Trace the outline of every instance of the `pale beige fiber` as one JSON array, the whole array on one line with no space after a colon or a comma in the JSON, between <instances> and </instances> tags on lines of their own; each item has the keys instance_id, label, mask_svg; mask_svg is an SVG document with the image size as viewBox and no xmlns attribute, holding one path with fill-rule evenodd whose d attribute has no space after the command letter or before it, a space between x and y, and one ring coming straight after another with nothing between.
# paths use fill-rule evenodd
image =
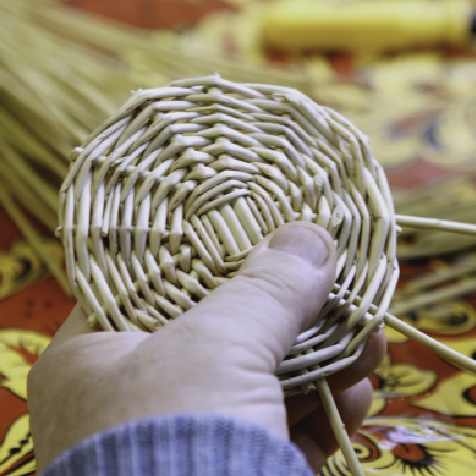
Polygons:
<instances>
[{"instance_id":1,"label":"pale beige fiber","mask_svg":"<svg viewBox=\"0 0 476 476\"><path fill-rule=\"evenodd\" d=\"M296 90L277 86L236 84L214 76L176 81L159 89L136 91L122 110L77 150L74 162L61 190L61 228L66 251L68 275L75 294L92 322L107 330L143 329L151 332L190 308L226 279L234 275L252 247L283 223L301 220L322 224L335 238L339 254L336 287L315 328L301 334L277 373L287 392L350 365L362 351L368 333L380 325L389 306L398 277L396 254L396 225L392 199L383 170L370 153L366 138L338 113L318 105Z\"/></svg>"},{"instance_id":2,"label":"pale beige fiber","mask_svg":"<svg viewBox=\"0 0 476 476\"><path fill-rule=\"evenodd\" d=\"M251 249L283 223L303 220L324 226L335 239L338 257L334 288L314 327L302 333L276 372L287 395L317 390L352 474L363 474L335 405L325 377L347 367L361 355L369 333L384 323L427 345L449 362L475 372L475 362L387 313L398 279L399 268L396 256L397 231L403 226L435 229L474 234L476 226L441 220L396 215L389 186L382 167L372 156L366 137L335 111L319 105L295 89L279 86L234 83L217 75L176 81L165 87L136 91L122 109L75 151L73 161L60 193L60 224L58 232L64 242L67 272L72 289L93 327L115 331L143 330L152 332L181 315L227 279L235 275Z\"/></svg>"}]
</instances>

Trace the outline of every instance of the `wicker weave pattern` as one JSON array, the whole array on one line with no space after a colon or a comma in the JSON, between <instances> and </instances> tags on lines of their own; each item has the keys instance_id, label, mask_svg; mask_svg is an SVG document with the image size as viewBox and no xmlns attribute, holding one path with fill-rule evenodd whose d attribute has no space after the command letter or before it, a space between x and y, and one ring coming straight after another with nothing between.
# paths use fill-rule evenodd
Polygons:
<instances>
[{"instance_id":1,"label":"wicker weave pattern","mask_svg":"<svg viewBox=\"0 0 476 476\"><path fill-rule=\"evenodd\" d=\"M94 134L83 148L79 148L61 190L60 229L66 250L67 272L75 294L92 324L107 330L154 330L182 314L237 271L250 249L282 223L300 220L315 222L327 228L336 241L339 256L336 284L317 326L302 334L277 372L286 392L300 392L321 377L331 374L354 362L362 350L369 332L380 324L392 298L398 277L395 215L390 191L382 168L372 157L365 137L337 112L318 105L296 90L276 86L232 83L217 76L179 80L164 88L136 91L120 112Z\"/></svg>"}]
</instances>

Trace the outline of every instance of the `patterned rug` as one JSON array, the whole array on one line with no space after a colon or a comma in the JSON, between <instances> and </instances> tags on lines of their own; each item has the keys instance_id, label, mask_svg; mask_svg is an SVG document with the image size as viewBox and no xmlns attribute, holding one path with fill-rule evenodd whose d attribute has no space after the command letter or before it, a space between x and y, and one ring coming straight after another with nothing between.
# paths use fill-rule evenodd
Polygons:
<instances>
[{"instance_id":1,"label":"patterned rug","mask_svg":"<svg viewBox=\"0 0 476 476\"><path fill-rule=\"evenodd\" d=\"M394 189L411 189L444 177L468 173L468 166L476 159L475 135L476 67L470 58L448 63L439 55L421 54L372 62L368 59L353 63L350 76L345 57L328 59L310 58L309 63L323 79L316 90L316 97L345 113L370 134L378 156L385 163ZM355 448L368 474L390 475L471 476L476 459L476 378L445 363L426 348L394 332L387 332L389 351L384 363L372 377L375 393L371 411L362 428L353 439ZM7 215L0 210L0 476L34 475L35 465L26 404L26 377L30 368L72 308L74 303L46 272ZM116 17L145 27L191 25L213 12L220 14L206 21L198 30L212 31L210 39L221 35L224 15L252 6L252 1L163 1L151 2L128 2L124 9L115 9ZM470 294L407 313L402 317L466 355L476 358L476 295ZM400 289L404 289L424 272L445 270L458 255L445 258L439 256L407 262L403 265ZM321 472L326 475L349 475L341 454L337 453ZM116 2L70 1L73 5L108 14ZM52 258L61 260L61 249L54 240L46 242ZM228 49L234 40L236 48L244 43L232 36L225 41ZM243 19L233 16L237 24Z\"/></svg>"}]
</instances>

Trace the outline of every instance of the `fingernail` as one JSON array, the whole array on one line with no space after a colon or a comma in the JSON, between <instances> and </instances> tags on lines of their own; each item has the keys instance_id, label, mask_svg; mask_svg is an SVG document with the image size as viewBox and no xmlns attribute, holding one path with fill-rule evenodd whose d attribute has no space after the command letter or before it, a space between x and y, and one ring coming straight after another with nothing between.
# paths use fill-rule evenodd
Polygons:
<instances>
[{"instance_id":1,"label":"fingernail","mask_svg":"<svg viewBox=\"0 0 476 476\"><path fill-rule=\"evenodd\" d=\"M296 223L285 225L278 229L269 244L269 248L287 253L291 255L297 256L317 267L322 267L326 262L329 256L329 250L327 241L323 235L325 231L317 226L309 223Z\"/></svg>"}]
</instances>

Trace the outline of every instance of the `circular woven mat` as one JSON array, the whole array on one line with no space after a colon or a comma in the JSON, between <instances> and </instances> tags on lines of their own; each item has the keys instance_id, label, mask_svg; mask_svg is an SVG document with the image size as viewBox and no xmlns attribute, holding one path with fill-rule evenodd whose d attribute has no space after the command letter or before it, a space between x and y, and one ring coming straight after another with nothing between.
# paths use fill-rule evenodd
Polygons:
<instances>
[{"instance_id":1,"label":"circular woven mat","mask_svg":"<svg viewBox=\"0 0 476 476\"><path fill-rule=\"evenodd\" d=\"M214 76L176 81L167 87L136 91L120 111L90 137L84 146L77 149L68 175L61 189L60 230L65 247L68 276L73 290L93 326L120 331L139 329L152 332L186 311L224 281L234 275L253 246L285 222L304 220L323 225L335 239L339 255L335 287L314 328L302 333L277 373L287 393L307 390L315 380L349 366L362 352L368 333L381 323L394 292L398 274L396 255L396 227L392 198L382 167L372 158L365 136L335 111L321 106L294 89L269 85L236 84Z\"/></svg>"}]
</instances>

